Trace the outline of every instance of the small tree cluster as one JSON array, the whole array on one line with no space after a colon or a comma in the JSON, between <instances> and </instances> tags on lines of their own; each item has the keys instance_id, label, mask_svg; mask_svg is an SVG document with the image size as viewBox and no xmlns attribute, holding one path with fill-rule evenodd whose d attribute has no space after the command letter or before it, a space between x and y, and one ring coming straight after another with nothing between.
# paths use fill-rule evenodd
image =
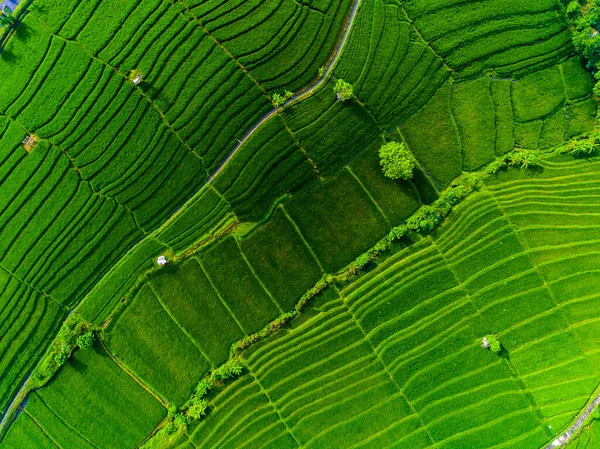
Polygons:
<instances>
[{"instance_id":1,"label":"small tree cluster","mask_svg":"<svg viewBox=\"0 0 600 449\"><path fill-rule=\"evenodd\" d=\"M568 151L575 157L581 158L582 157L589 157L598 154L600 147L600 132L594 131L588 138L576 140L572 142L566 147L566 151Z\"/></svg>"},{"instance_id":2,"label":"small tree cluster","mask_svg":"<svg viewBox=\"0 0 600 449\"><path fill-rule=\"evenodd\" d=\"M384 175L392 179L402 179L407 180L413 178L413 171L415 167L415 162L412 155L404 143L392 141L381 146L379 151L380 163Z\"/></svg>"},{"instance_id":3,"label":"small tree cluster","mask_svg":"<svg viewBox=\"0 0 600 449\"><path fill-rule=\"evenodd\" d=\"M495 174L509 166L519 167L521 169L527 169L538 165L539 161L536 154L533 151L515 151L506 155L505 156L494 161L488 165L487 170L488 174Z\"/></svg>"},{"instance_id":4,"label":"small tree cluster","mask_svg":"<svg viewBox=\"0 0 600 449\"><path fill-rule=\"evenodd\" d=\"M345 101L351 99L353 96L353 86L347 82L342 79L338 79L335 83L333 89L339 101Z\"/></svg>"},{"instance_id":5,"label":"small tree cluster","mask_svg":"<svg viewBox=\"0 0 600 449\"><path fill-rule=\"evenodd\" d=\"M272 103L275 107L279 107L284 104L287 100L293 97L294 93L288 90L285 90L283 95L282 95L278 93L274 93L271 98Z\"/></svg>"},{"instance_id":6,"label":"small tree cluster","mask_svg":"<svg viewBox=\"0 0 600 449\"><path fill-rule=\"evenodd\" d=\"M502 347L500 341L493 335L486 335L485 338L488 341L490 350L495 353L499 353L502 351Z\"/></svg>"},{"instance_id":7,"label":"small tree cluster","mask_svg":"<svg viewBox=\"0 0 600 449\"><path fill-rule=\"evenodd\" d=\"M93 345L95 338L94 332L99 331L97 327L91 323L85 321L80 315L73 313L66 319L53 342L48 353L34 372L33 377L40 386L49 380L59 368L65 364L77 348L86 349Z\"/></svg>"}]
</instances>

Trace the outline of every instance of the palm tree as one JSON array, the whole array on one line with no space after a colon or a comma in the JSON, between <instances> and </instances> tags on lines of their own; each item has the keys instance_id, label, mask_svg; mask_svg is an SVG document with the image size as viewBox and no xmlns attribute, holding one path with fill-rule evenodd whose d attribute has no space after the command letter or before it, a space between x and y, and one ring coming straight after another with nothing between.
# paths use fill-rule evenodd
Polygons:
<instances>
[{"instance_id":1,"label":"palm tree","mask_svg":"<svg viewBox=\"0 0 600 449\"><path fill-rule=\"evenodd\" d=\"M12 14L9 9L7 9L5 5L0 11L0 26L10 25L14 24L16 20L15 18Z\"/></svg>"}]
</instances>

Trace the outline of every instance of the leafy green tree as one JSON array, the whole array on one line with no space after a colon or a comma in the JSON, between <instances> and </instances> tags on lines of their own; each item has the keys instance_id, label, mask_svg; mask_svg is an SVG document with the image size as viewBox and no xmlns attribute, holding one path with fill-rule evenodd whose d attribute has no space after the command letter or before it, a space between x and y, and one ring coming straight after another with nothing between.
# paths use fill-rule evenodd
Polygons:
<instances>
[{"instance_id":1,"label":"leafy green tree","mask_svg":"<svg viewBox=\"0 0 600 449\"><path fill-rule=\"evenodd\" d=\"M568 3L566 10L566 12L570 15L574 15L577 13L579 13L580 9L578 2L576 0Z\"/></svg>"},{"instance_id":2,"label":"leafy green tree","mask_svg":"<svg viewBox=\"0 0 600 449\"><path fill-rule=\"evenodd\" d=\"M530 152L526 152L528 153L523 154L520 161L521 165L520 169L526 169L537 164L537 158L535 154Z\"/></svg>"},{"instance_id":3,"label":"leafy green tree","mask_svg":"<svg viewBox=\"0 0 600 449\"><path fill-rule=\"evenodd\" d=\"M66 353L60 352L56 354L54 358L55 361L58 366L62 366L66 363L67 359Z\"/></svg>"},{"instance_id":4,"label":"leafy green tree","mask_svg":"<svg viewBox=\"0 0 600 449\"><path fill-rule=\"evenodd\" d=\"M343 101L350 100L353 96L353 86L347 82L342 79L338 79L335 84L333 89L337 96L338 100Z\"/></svg>"},{"instance_id":5,"label":"leafy green tree","mask_svg":"<svg viewBox=\"0 0 600 449\"><path fill-rule=\"evenodd\" d=\"M92 347L95 339L95 337L92 331L89 331L77 337L76 342L77 346L82 349L87 349Z\"/></svg>"},{"instance_id":6,"label":"leafy green tree","mask_svg":"<svg viewBox=\"0 0 600 449\"><path fill-rule=\"evenodd\" d=\"M392 179L402 179L407 180L412 178L415 165L415 162L409 150L407 149L405 144L393 141L383 144L379 151L380 162L384 175Z\"/></svg>"},{"instance_id":7,"label":"leafy green tree","mask_svg":"<svg viewBox=\"0 0 600 449\"><path fill-rule=\"evenodd\" d=\"M274 106L277 107L281 106L285 101L285 98L278 93L274 93L271 98L271 100Z\"/></svg>"},{"instance_id":8,"label":"leafy green tree","mask_svg":"<svg viewBox=\"0 0 600 449\"><path fill-rule=\"evenodd\" d=\"M174 423L178 428L185 427L191 422L190 417L182 413L177 413L174 417L173 421Z\"/></svg>"},{"instance_id":9,"label":"leafy green tree","mask_svg":"<svg viewBox=\"0 0 600 449\"><path fill-rule=\"evenodd\" d=\"M186 412L189 417L195 420L200 418L206 415L208 407L208 401L202 399L193 403Z\"/></svg>"},{"instance_id":10,"label":"leafy green tree","mask_svg":"<svg viewBox=\"0 0 600 449\"><path fill-rule=\"evenodd\" d=\"M489 345L489 349L493 352L495 353L499 353L502 351L502 347L500 341L493 335L488 335L485 337L487 340Z\"/></svg>"}]
</instances>

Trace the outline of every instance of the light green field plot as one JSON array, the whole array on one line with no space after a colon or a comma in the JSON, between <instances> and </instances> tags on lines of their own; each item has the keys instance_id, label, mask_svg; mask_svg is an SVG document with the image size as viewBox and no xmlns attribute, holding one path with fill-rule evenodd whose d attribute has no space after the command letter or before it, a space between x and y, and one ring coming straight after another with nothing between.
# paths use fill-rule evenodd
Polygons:
<instances>
[{"instance_id":1,"label":"light green field plot","mask_svg":"<svg viewBox=\"0 0 600 449\"><path fill-rule=\"evenodd\" d=\"M61 447L78 448L117 447L121 446L134 447L143 441L146 436L166 413L162 405L116 365L102 348L95 347L91 349L79 351L55 379L50 383L51 387L32 394L26 408L12 427L3 443L7 447L21 448L30 447Z\"/></svg>"}]
</instances>

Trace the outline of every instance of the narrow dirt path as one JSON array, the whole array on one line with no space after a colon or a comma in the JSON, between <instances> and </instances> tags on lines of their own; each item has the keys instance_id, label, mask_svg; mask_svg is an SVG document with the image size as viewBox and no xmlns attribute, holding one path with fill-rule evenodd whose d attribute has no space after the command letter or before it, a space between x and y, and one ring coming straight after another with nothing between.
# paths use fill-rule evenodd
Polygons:
<instances>
[{"instance_id":1,"label":"narrow dirt path","mask_svg":"<svg viewBox=\"0 0 600 449\"><path fill-rule=\"evenodd\" d=\"M572 436L576 434L583 425L586 420L593 411L600 403L600 393L598 393L592 402L588 406L581 414L574 424L566 431L558 437L545 447L545 449L549 449L558 448L562 446L570 440Z\"/></svg>"}]
</instances>

